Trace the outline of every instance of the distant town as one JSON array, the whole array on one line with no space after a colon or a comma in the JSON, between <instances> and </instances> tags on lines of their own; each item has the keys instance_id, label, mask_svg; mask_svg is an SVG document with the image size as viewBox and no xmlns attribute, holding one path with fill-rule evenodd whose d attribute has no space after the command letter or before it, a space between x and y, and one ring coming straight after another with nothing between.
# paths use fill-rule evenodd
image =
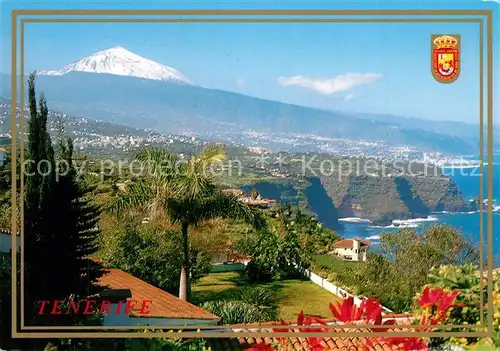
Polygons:
<instances>
[{"instance_id":1,"label":"distant town","mask_svg":"<svg viewBox=\"0 0 500 351\"><path fill-rule=\"evenodd\" d=\"M393 147L383 142L349 140L345 139L328 138L311 135L301 135L280 133L276 134L252 131L244 131L240 134L222 134L202 135L187 130L184 135L157 132L152 130L129 127L118 125L84 117L69 116L65 114L51 111L52 119L62 118L66 121L73 138L76 150L84 151L89 150L114 150L118 152L129 152L145 146L181 144L195 146L202 146L215 141L223 142L238 148L244 148L257 155L271 155L278 152L299 153L313 153L353 158L370 158L385 162L401 161L419 163L433 164L442 167L471 167L480 165L478 161L438 153L429 153L410 146ZM5 130L5 125L10 130L10 104L3 102L0 106L0 131ZM10 132L2 132L2 136L10 138ZM278 176L284 176L277 170L271 170ZM27 106L25 112L25 119L29 118ZM54 132L57 127L51 126L49 130ZM18 108L18 117L20 112Z\"/></svg>"}]
</instances>

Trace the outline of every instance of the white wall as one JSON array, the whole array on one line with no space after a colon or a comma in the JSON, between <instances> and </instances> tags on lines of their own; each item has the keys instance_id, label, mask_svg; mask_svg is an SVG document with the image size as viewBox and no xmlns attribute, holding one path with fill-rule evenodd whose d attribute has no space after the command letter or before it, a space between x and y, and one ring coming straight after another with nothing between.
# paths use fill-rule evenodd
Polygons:
<instances>
[{"instance_id":1,"label":"white wall","mask_svg":"<svg viewBox=\"0 0 500 351\"><path fill-rule=\"evenodd\" d=\"M342 257L347 256L347 257L351 257L353 261L366 261L367 253L367 247L362 246L358 246L357 250L359 251L356 254L356 248L353 249L349 248L335 248L334 251L337 254Z\"/></svg>"},{"instance_id":2,"label":"white wall","mask_svg":"<svg viewBox=\"0 0 500 351\"><path fill-rule=\"evenodd\" d=\"M105 315L103 318L103 326L109 327L118 326L138 326L142 325L159 326L184 326L188 325L201 326L213 326L217 325L217 320L195 319L160 318L142 317L132 317L125 313L126 304L122 304L122 310L120 314L116 314ZM109 310L114 312L117 308L119 304L112 304Z\"/></svg>"},{"instance_id":3,"label":"white wall","mask_svg":"<svg viewBox=\"0 0 500 351\"><path fill-rule=\"evenodd\" d=\"M228 254L224 252L215 252L217 253L212 253L211 262L212 264L217 263L222 263L227 261L228 259Z\"/></svg>"},{"instance_id":4,"label":"white wall","mask_svg":"<svg viewBox=\"0 0 500 351\"><path fill-rule=\"evenodd\" d=\"M335 248L334 251L338 254L342 256L346 255L347 256L352 256L353 254L353 250L350 248Z\"/></svg>"},{"instance_id":5,"label":"white wall","mask_svg":"<svg viewBox=\"0 0 500 351\"><path fill-rule=\"evenodd\" d=\"M362 261L366 261L367 257L367 252L368 248L366 247L364 247L361 252L360 260Z\"/></svg>"},{"instance_id":6,"label":"white wall","mask_svg":"<svg viewBox=\"0 0 500 351\"><path fill-rule=\"evenodd\" d=\"M360 244L358 240L353 239L353 255L352 260L355 261L359 261L359 256Z\"/></svg>"},{"instance_id":7,"label":"white wall","mask_svg":"<svg viewBox=\"0 0 500 351\"><path fill-rule=\"evenodd\" d=\"M325 279L322 278L309 270L305 270L306 274L312 282L318 285L324 289L334 294L339 297L344 298L353 296L354 304L358 306L362 303L362 299L354 295L339 287ZM384 307L383 308L384 312L388 313L392 313L392 311Z\"/></svg>"}]
</instances>

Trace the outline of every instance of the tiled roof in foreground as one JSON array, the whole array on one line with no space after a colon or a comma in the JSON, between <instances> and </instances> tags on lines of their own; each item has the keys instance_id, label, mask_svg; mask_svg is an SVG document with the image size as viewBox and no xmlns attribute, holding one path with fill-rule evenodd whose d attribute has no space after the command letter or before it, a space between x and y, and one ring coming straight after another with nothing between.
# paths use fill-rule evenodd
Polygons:
<instances>
[{"instance_id":1,"label":"tiled roof in foreground","mask_svg":"<svg viewBox=\"0 0 500 351\"><path fill-rule=\"evenodd\" d=\"M366 339L355 337L345 337L325 336L321 344L325 351L402 351L401 347L389 344L384 338L371 339L369 344ZM264 337L241 337L232 339L208 339L208 343L213 351L242 351L258 344L268 344L279 343L279 338ZM283 326L279 323L274 322L270 323L264 323L241 326L241 329L233 329L233 331L260 332L273 332L272 327L278 328ZM310 346L305 337L293 337L288 339L287 351L310 351ZM362 329L344 328L340 326L336 326L331 328L331 334L350 332L362 332ZM410 323L410 318L397 318L397 324L402 326ZM404 330L408 331L407 329L397 328L387 330L392 332ZM296 332L300 332L295 325L291 331ZM265 328L255 328L260 326Z\"/></svg>"},{"instance_id":2,"label":"tiled roof in foreground","mask_svg":"<svg viewBox=\"0 0 500 351\"><path fill-rule=\"evenodd\" d=\"M146 317L186 319L199 319L218 320L220 318L196 306L145 282L119 269L107 269L107 273L99 279L99 284L107 287L112 290L130 290L133 299L141 302L145 300L152 300L149 310L152 312ZM136 311L132 311L132 316L138 316Z\"/></svg>"}]
</instances>

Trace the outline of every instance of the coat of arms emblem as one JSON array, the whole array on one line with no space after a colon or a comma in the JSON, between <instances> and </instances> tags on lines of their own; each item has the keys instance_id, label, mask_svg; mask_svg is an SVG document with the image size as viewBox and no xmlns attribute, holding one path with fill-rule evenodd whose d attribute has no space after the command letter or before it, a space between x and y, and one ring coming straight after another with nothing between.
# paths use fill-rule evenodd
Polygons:
<instances>
[{"instance_id":1,"label":"coat of arms emblem","mask_svg":"<svg viewBox=\"0 0 500 351\"><path fill-rule=\"evenodd\" d=\"M442 36L433 35L431 39L432 43L432 73L434 78L441 83L450 83L455 81L458 77L460 70L460 36L456 35L440 35Z\"/></svg>"}]
</instances>

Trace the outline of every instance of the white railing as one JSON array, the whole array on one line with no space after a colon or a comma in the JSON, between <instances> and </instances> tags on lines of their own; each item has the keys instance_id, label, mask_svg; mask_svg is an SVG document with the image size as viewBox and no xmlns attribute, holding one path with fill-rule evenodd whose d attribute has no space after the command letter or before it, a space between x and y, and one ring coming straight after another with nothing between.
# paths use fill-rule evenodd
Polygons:
<instances>
[{"instance_id":1,"label":"white railing","mask_svg":"<svg viewBox=\"0 0 500 351\"><path fill-rule=\"evenodd\" d=\"M343 288L339 287L309 270L305 269L304 272L306 275L312 282L333 294L343 299L349 297L353 297L354 303L358 307L364 299L350 293ZM382 306L384 313L394 313L389 309Z\"/></svg>"}]
</instances>

